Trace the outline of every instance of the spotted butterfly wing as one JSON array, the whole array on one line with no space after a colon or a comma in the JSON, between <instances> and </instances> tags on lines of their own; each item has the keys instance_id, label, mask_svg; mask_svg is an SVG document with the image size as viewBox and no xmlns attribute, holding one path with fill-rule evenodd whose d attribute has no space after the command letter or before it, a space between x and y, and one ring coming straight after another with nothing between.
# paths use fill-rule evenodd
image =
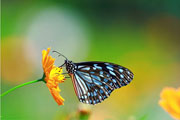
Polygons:
<instances>
[{"instance_id":1,"label":"spotted butterfly wing","mask_svg":"<svg viewBox=\"0 0 180 120\"><path fill-rule=\"evenodd\" d=\"M66 68L69 74L72 79L75 92L80 102L86 103L89 104L93 104L93 105L101 102L105 99L108 98L113 90L119 88L128 84L132 81L133 77L133 73L129 70L126 68L116 64L111 63L97 62L90 62L74 63L67 61L66 62Z\"/></svg>"}]
</instances>

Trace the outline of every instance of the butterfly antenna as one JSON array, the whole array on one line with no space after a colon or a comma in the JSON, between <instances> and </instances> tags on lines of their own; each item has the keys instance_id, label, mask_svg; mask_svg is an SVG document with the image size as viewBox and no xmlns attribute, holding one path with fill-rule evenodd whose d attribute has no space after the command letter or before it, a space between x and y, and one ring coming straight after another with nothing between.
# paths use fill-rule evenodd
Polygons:
<instances>
[{"instance_id":1,"label":"butterfly antenna","mask_svg":"<svg viewBox=\"0 0 180 120\"><path fill-rule=\"evenodd\" d=\"M51 51L59 54L58 57L61 56L65 58L67 60L68 60L67 57L64 56L64 55L57 51Z\"/></svg>"}]
</instances>

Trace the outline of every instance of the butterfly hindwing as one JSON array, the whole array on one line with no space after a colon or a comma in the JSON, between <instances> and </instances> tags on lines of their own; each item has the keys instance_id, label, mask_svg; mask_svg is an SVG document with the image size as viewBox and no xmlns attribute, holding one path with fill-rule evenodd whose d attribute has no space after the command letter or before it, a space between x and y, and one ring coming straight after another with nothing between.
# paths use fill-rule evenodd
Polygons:
<instances>
[{"instance_id":1,"label":"butterfly hindwing","mask_svg":"<svg viewBox=\"0 0 180 120\"><path fill-rule=\"evenodd\" d=\"M90 73L78 71L74 74L79 77L78 80L83 81L87 87L87 90L85 94L79 99L83 99L79 101L85 102L91 104L96 104L102 101L110 95L110 94L114 89L114 87L112 83L110 78L107 78L105 82L104 79L106 79L100 76L95 75L97 74ZM94 72L97 73L97 72L98 71ZM86 73L88 74L83 74ZM82 79L79 79L80 78ZM84 79L85 78L87 79Z\"/></svg>"},{"instance_id":2,"label":"butterfly hindwing","mask_svg":"<svg viewBox=\"0 0 180 120\"><path fill-rule=\"evenodd\" d=\"M75 88L76 94L81 102L89 104L96 104L101 102L109 96L113 90L121 87L126 85L130 83L133 78L133 74L131 71L124 67L114 64L110 63L98 62L84 62L82 63L73 63L76 65L76 69L73 74L73 78L71 77L73 81L73 84Z\"/></svg>"}]
</instances>

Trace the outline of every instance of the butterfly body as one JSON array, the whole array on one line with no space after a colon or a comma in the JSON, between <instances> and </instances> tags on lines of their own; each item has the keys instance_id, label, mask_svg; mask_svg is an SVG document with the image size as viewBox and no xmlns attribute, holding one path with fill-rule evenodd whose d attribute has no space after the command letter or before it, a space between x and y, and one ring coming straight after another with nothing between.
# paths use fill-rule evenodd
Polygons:
<instances>
[{"instance_id":1,"label":"butterfly body","mask_svg":"<svg viewBox=\"0 0 180 120\"><path fill-rule=\"evenodd\" d=\"M128 69L119 65L111 63L105 62L97 62L95 61L89 62L73 63L73 62L66 59L65 62L66 69L72 80L75 92L80 102L82 102L88 104L93 104L93 105L101 102L105 99L109 97L112 91L123 86L125 86L131 82L133 78L133 73Z\"/></svg>"}]
</instances>

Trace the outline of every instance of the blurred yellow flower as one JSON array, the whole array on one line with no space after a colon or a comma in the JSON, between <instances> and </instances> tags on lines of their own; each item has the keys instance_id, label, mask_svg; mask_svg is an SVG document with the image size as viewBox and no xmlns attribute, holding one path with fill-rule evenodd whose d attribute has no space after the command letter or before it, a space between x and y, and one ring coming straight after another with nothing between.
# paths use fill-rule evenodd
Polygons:
<instances>
[{"instance_id":1,"label":"blurred yellow flower","mask_svg":"<svg viewBox=\"0 0 180 120\"><path fill-rule=\"evenodd\" d=\"M180 120L180 88L177 89L168 87L166 88L164 88L161 93L160 98L161 96L161 100L159 102L160 106L166 111L174 118L178 120Z\"/></svg>"},{"instance_id":2,"label":"blurred yellow flower","mask_svg":"<svg viewBox=\"0 0 180 120\"><path fill-rule=\"evenodd\" d=\"M47 48L47 51L45 50L42 51L42 64L44 72L44 79L46 83L46 84L50 91L54 99L57 103L59 105L63 105L64 100L60 95L59 93L60 91L58 84L59 83L60 83L64 82L65 78L63 74L62 76L62 68L56 67L54 64L55 59L50 56L49 57L50 48Z\"/></svg>"}]
</instances>

